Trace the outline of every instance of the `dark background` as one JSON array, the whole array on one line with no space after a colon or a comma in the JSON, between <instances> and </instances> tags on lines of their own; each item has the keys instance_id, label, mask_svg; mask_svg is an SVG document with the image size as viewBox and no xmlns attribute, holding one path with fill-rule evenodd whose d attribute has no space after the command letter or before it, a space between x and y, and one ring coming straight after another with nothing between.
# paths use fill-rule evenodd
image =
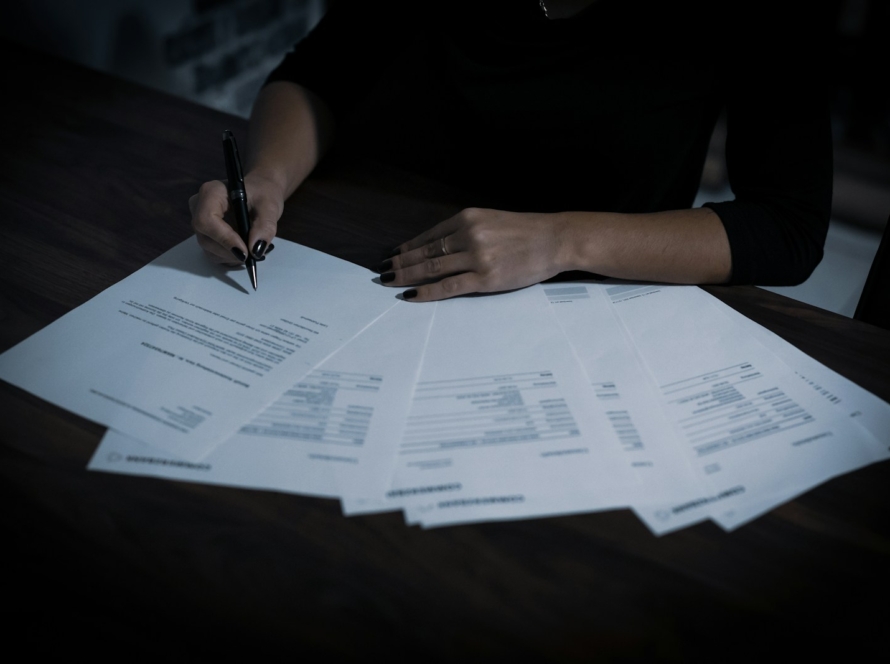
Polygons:
<instances>
[{"instance_id":1,"label":"dark background","mask_svg":"<svg viewBox=\"0 0 890 664\"><path fill-rule=\"evenodd\" d=\"M22 0L7 4L4 20L0 24L0 36L236 115L247 117L261 82L291 45L307 34L323 14L329 0L95 0L73 3L63 0ZM882 0L832 0L827 3L835 28L833 67L829 73L832 92L832 119L836 150L836 167L834 220L879 233L890 212L890 87L884 77L890 56L887 39L890 34L890 4ZM718 125L702 184L703 190L713 194L726 188L722 156L723 127Z\"/></svg>"}]
</instances>

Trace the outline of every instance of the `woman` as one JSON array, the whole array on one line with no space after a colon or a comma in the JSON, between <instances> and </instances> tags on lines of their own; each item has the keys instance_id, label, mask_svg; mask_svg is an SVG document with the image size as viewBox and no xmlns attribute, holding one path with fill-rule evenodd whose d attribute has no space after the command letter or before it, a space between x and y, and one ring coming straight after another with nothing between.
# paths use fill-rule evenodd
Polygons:
<instances>
[{"instance_id":1,"label":"woman","mask_svg":"<svg viewBox=\"0 0 890 664\"><path fill-rule=\"evenodd\" d=\"M273 239L284 201L304 180L331 144L333 132L352 149L443 179L500 204L495 208L469 208L397 247L380 267L382 283L394 287L416 286L402 293L407 300L429 301L475 292L503 291L536 283L571 269L619 278L684 283L794 284L805 280L820 260L830 212L832 165L827 97L820 84L827 33L819 15L788 3L649 2L644 0L498 0L453 2L335 2L319 25L270 76L253 109L245 181L254 216L249 250L260 259ZM248 248L223 219L227 202L222 182L206 183L190 203L200 246L221 263L244 259ZM711 133L721 109L728 115L727 164L735 200L692 209Z\"/></svg>"}]
</instances>

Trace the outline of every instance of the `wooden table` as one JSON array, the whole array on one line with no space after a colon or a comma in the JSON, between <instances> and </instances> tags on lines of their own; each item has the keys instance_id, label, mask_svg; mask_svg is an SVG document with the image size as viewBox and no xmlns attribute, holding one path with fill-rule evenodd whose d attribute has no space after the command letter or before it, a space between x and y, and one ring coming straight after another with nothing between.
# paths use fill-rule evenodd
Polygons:
<instances>
[{"instance_id":1,"label":"wooden table","mask_svg":"<svg viewBox=\"0 0 890 664\"><path fill-rule=\"evenodd\" d=\"M7 647L23 641L36 653L116 655L122 659L215 658L412 656L429 660L530 655L538 659L691 660L745 661L777 650L798 655L838 649L850 658L879 642L887 628L890 550L890 466L882 463L832 481L729 535L709 522L657 539L628 511L426 530L406 527L398 513L345 519L337 502L282 494L88 472L84 468L105 429L3 383L0 388L0 478L4 551L3 624ZM50 58L21 50L3 69L4 148L0 165L0 279L0 350L5 350L137 269L191 234L186 201L201 182L223 175L218 134L227 127L244 137L245 121ZM384 168L332 159L288 202L279 235L369 267L377 263L383 251L467 204L456 191ZM890 333L755 288L708 288L711 293L886 400L890 398Z\"/></svg>"}]
</instances>

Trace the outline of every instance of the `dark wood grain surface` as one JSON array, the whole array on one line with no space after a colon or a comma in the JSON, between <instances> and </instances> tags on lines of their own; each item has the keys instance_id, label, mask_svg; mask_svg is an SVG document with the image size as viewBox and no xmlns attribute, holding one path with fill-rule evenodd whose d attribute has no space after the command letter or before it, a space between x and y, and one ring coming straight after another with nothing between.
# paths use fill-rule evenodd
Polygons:
<instances>
[{"instance_id":1,"label":"dark wood grain surface","mask_svg":"<svg viewBox=\"0 0 890 664\"><path fill-rule=\"evenodd\" d=\"M881 464L835 479L729 535L708 522L657 539L628 511L426 530L406 527L398 514L344 518L337 502L291 495L87 472L85 466L105 429L0 382L0 490L4 553L2 627L5 645L25 644L32 654L109 655L131 660L422 658L426 660L478 659L748 661L778 652L799 656L837 651L850 659L881 643L887 628L890 550L890 467ZM218 136L225 127L245 137L245 121L6 44L3 80L3 153L0 162L0 351L10 347L190 236L187 200L201 182L223 176ZM339 157L329 160L288 203L279 235L371 268L384 251L470 202L453 190L377 165ZM709 292L884 399L890 399L890 333L754 288L708 288Z\"/></svg>"}]
</instances>

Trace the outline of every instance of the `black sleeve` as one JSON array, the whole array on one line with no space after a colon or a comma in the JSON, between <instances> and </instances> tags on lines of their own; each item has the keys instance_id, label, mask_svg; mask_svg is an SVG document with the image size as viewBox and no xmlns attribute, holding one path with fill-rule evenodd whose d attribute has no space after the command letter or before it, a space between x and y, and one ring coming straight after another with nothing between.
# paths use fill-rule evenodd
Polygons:
<instances>
[{"instance_id":1,"label":"black sleeve","mask_svg":"<svg viewBox=\"0 0 890 664\"><path fill-rule=\"evenodd\" d=\"M821 259L831 211L832 177L832 147L828 92L825 86L828 70L825 58L830 41L823 17L810 15L808 23L776 20L767 34L742 31L727 88L727 169L735 200L731 202L706 204L720 216L727 233L732 253L732 284L793 285L805 281Z\"/></svg>"},{"instance_id":2,"label":"black sleeve","mask_svg":"<svg viewBox=\"0 0 890 664\"><path fill-rule=\"evenodd\" d=\"M316 94L324 101L338 120L351 111L368 93L379 79L381 74L408 45L413 35L412 28L419 3L396 0L380 3L363 0L340 0L333 2L317 26L285 56L282 62L269 74L265 84L281 80L295 82Z\"/></svg>"}]
</instances>

